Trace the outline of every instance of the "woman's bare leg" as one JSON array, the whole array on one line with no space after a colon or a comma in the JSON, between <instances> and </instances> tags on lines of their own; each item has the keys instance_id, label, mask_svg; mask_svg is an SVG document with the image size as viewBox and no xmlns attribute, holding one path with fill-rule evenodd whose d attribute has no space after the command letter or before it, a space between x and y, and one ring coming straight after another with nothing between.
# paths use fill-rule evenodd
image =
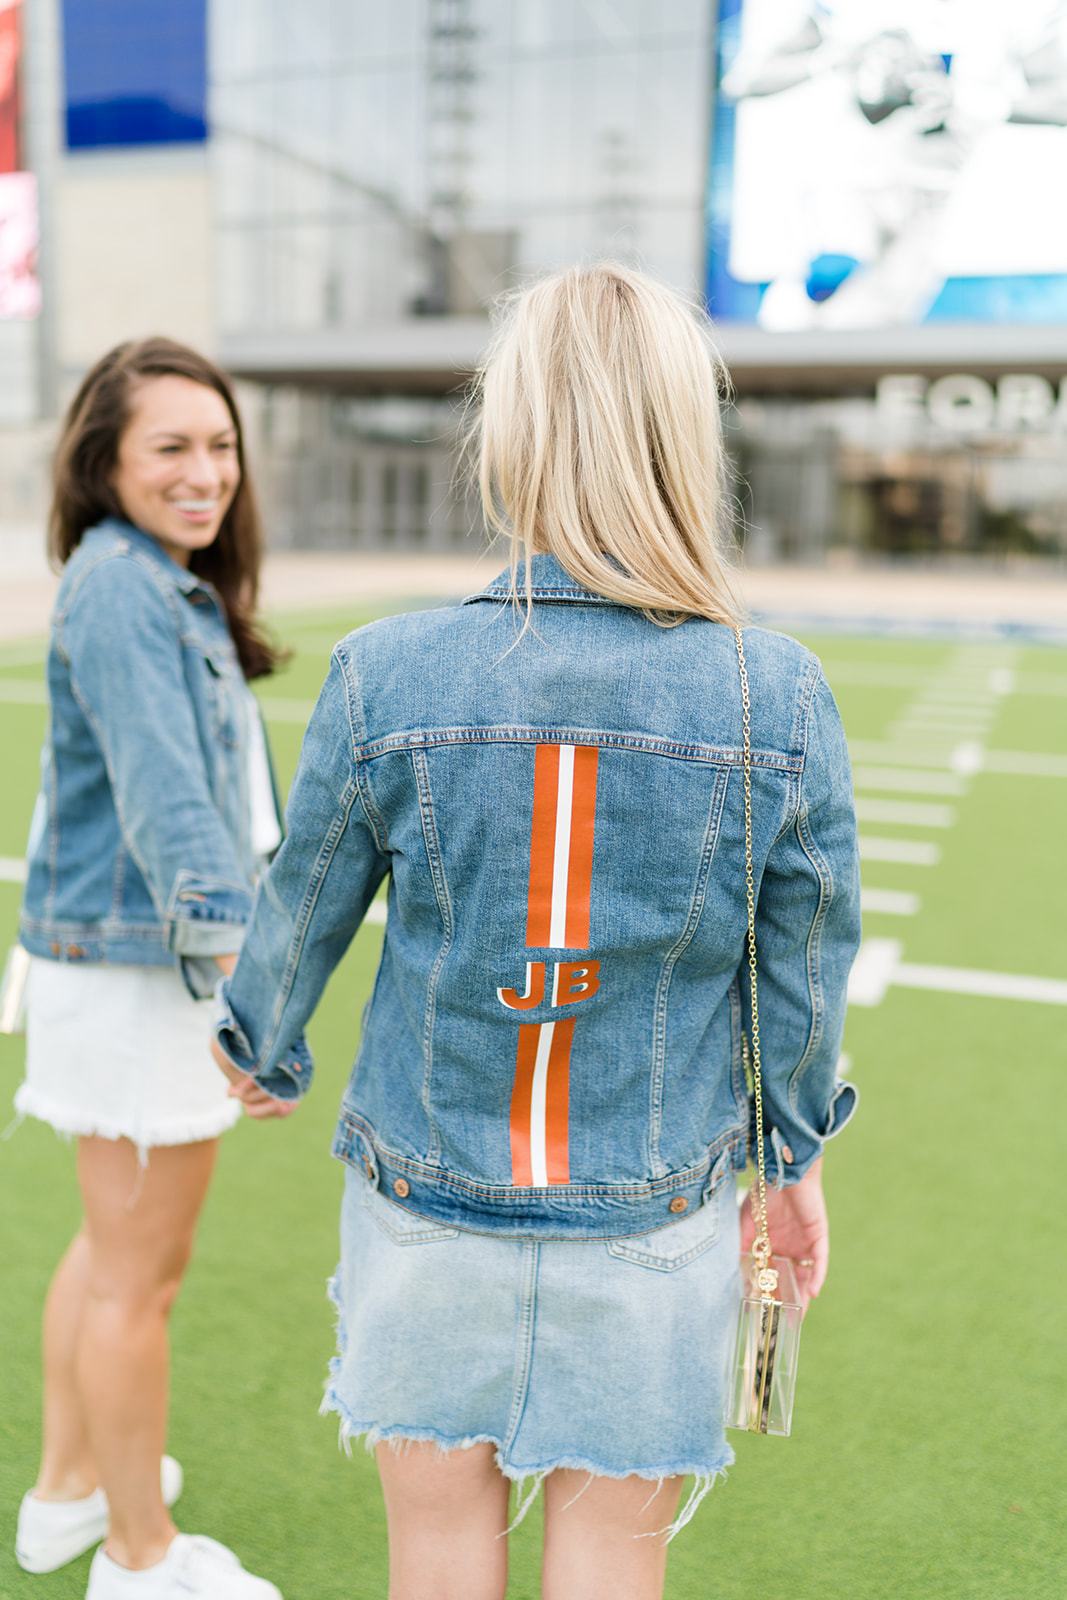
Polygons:
<instances>
[{"instance_id":1,"label":"woman's bare leg","mask_svg":"<svg viewBox=\"0 0 1067 1600\"><path fill-rule=\"evenodd\" d=\"M42 1459L34 1494L41 1500L70 1500L85 1497L97 1487L98 1476L89 1441L76 1373L76 1353L89 1282L89 1243L83 1229L78 1231L56 1269L46 1300L43 1321L43 1404Z\"/></svg>"},{"instance_id":2,"label":"woman's bare leg","mask_svg":"<svg viewBox=\"0 0 1067 1600\"><path fill-rule=\"evenodd\" d=\"M657 1493L656 1484L636 1477L613 1479L562 1469L551 1473L545 1482L542 1600L662 1600L668 1550L663 1537L634 1537L668 1528L675 1516L683 1480L677 1477L665 1479Z\"/></svg>"},{"instance_id":3,"label":"woman's bare leg","mask_svg":"<svg viewBox=\"0 0 1067 1600\"><path fill-rule=\"evenodd\" d=\"M395 1448L385 1441L377 1446L376 1454L387 1514L390 1570L388 1600L504 1600L507 1575L507 1541L501 1536L507 1527L509 1484L495 1464L494 1446L485 1444L443 1452L431 1443L407 1443Z\"/></svg>"},{"instance_id":4,"label":"woman's bare leg","mask_svg":"<svg viewBox=\"0 0 1067 1600\"><path fill-rule=\"evenodd\" d=\"M80 1139L78 1165L89 1248L88 1284L77 1347L76 1371L92 1453L109 1500L111 1523L106 1550L119 1565L144 1568L161 1560L176 1531L161 1497L159 1465L165 1442L169 1370L167 1321L191 1252L195 1228L214 1165L218 1140L151 1149L147 1170L139 1170L135 1148L128 1140Z\"/></svg>"}]
</instances>

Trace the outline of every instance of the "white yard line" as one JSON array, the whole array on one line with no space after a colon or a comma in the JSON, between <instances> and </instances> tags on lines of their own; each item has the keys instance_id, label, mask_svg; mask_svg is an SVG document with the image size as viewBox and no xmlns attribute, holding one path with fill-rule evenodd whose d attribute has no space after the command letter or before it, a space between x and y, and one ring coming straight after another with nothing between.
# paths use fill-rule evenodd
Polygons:
<instances>
[{"instance_id":1,"label":"white yard line","mask_svg":"<svg viewBox=\"0 0 1067 1600\"><path fill-rule=\"evenodd\" d=\"M890 987L901 987L990 998L1067 1006L1067 981L1021 974L1010 974L945 966L901 962L901 941L889 939L863 940L849 979L849 1002L860 1006L875 1006L881 1003Z\"/></svg>"},{"instance_id":2,"label":"white yard line","mask_svg":"<svg viewBox=\"0 0 1067 1600\"><path fill-rule=\"evenodd\" d=\"M940 860L940 849L936 844L920 841L907 841L860 835L859 840L859 853L862 860L922 866L936 866Z\"/></svg>"},{"instance_id":3,"label":"white yard line","mask_svg":"<svg viewBox=\"0 0 1067 1600\"><path fill-rule=\"evenodd\" d=\"M899 792L941 794L958 797L966 794L966 786L963 779L955 774L921 770L897 769L890 767L860 766L853 771L854 788Z\"/></svg>"},{"instance_id":4,"label":"white yard line","mask_svg":"<svg viewBox=\"0 0 1067 1600\"><path fill-rule=\"evenodd\" d=\"M48 700L46 683L22 678L6 679L0 677L0 702L22 705L46 705Z\"/></svg>"},{"instance_id":5,"label":"white yard line","mask_svg":"<svg viewBox=\"0 0 1067 1600\"><path fill-rule=\"evenodd\" d=\"M955 825L956 813L952 806L937 804L926 804L919 802L860 797L855 802L856 815L859 821L945 829Z\"/></svg>"},{"instance_id":6,"label":"white yard line","mask_svg":"<svg viewBox=\"0 0 1067 1600\"><path fill-rule=\"evenodd\" d=\"M916 894L904 891L888 890L873 888L861 888L861 910L865 912L908 916L917 914L920 908L920 897Z\"/></svg>"},{"instance_id":7,"label":"white yard line","mask_svg":"<svg viewBox=\"0 0 1067 1600\"><path fill-rule=\"evenodd\" d=\"M1002 775L1067 778L1067 756L1045 755L1027 752L993 751L985 752L982 771Z\"/></svg>"},{"instance_id":8,"label":"white yard line","mask_svg":"<svg viewBox=\"0 0 1067 1600\"><path fill-rule=\"evenodd\" d=\"M27 872L27 863L21 858L0 857L0 882L21 883L26 882Z\"/></svg>"},{"instance_id":9,"label":"white yard line","mask_svg":"<svg viewBox=\"0 0 1067 1600\"><path fill-rule=\"evenodd\" d=\"M364 924L385 925L387 921L387 902L383 900L376 900L371 902L364 919Z\"/></svg>"}]
</instances>

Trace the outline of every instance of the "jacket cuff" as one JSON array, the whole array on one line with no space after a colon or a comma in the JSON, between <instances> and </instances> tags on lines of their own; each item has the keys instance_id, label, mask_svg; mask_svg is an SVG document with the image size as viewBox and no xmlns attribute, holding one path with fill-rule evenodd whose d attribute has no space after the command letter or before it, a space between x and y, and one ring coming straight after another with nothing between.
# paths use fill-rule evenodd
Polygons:
<instances>
[{"instance_id":1,"label":"jacket cuff","mask_svg":"<svg viewBox=\"0 0 1067 1600\"><path fill-rule=\"evenodd\" d=\"M853 1116L858 1105L859 1093L853 1083L839 1079L829 1105L827 1116L821 1131L802 1124L794 1124L787 1128L771 1127L765 1141L766 1180L769 1186L780 1189L799 1183L822 1153L826 1141L840 1133Z\"/></svg>"},{"instance_id":2,"label":"jacket cuff","mask_svg":"<svg viewBox=\"0 0 1067 1600\"><path fill-rule=\"evenodd\" d=\"M248 1037L231 1005L229 995L229 978L220 979L215 990L217 1012L214 1032L220 1047L232 1065L253 1078L256 1084L277 1100L293 1101L302 1097L310 1086L313 1074L313 1060L305 1035L301 1035L285 1053L283 1058L264 1071L257 1060Z\"/></svg>"},{"instance_id":3,"label":"jacket cuff","mask_svg":"<svg viewBox=\"0 0 1067 1600\"><path fill-rule=\"evenodd\" d=\"M164 941L168 950L179 956L209 956L237 953L252 909L252 893L248 886L205 877L184 868L177 874L163 920Z\"/></svg>"}]
</instances>

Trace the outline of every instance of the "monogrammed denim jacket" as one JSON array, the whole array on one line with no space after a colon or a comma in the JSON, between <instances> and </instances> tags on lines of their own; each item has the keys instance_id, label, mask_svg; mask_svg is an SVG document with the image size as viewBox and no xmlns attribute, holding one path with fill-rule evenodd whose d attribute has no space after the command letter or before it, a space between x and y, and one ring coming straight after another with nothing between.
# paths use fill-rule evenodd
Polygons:
<instances>
[{"instance_id":1,"label":"monogrammed denim jacket","mask_svg":"<svg viewBox=\"0 0 1067 1600\"><path fill-rule=\"evenodd\" d=\"M237 949L251 908L253 869L247 770L248 718L253 712L220 601L211 586L171 560L156 540L125 522L110 519L87 531L65 567L54 610L47 664L50 719L42 757L42 784L31 828L27 882L20 923L20 940L32 954L54 960L167 965L178 959L192 992L210 994L218 974L211 956Z\"/></svg>"},{"instance_id":2,"label":"monogrammed denim jacket","mask_svg":"<svg viewBox=\"0 0 1067 1600\"><path fill-rule=\"evenodd\" d=\"M534 558L532 626L523 633L503 577L462 605L374 622L341 641L308 728L287 811L288 836L260 888L236 973L221 986L220 1038L231 1059L281 1099L303 1094L313 1071L302 1030L381 882L388 878L388 918L382 954L337 1132L334 1150L410 1211L479 1231L541 1237L601 1237L648 1231L702 1203L753 1148L753 1109L742 1060L748 1028L741 695L733 631L697 618L669 630L579 587L551 557ZM855 1089L835 1080L850 966L859 940L858 858L848 756L838 712L816 657L790 638L754 627L744 630L752 698L754 842L765 1112L771 1181L796 1182L854 1110Z\"/></svg>"}]
</instances>

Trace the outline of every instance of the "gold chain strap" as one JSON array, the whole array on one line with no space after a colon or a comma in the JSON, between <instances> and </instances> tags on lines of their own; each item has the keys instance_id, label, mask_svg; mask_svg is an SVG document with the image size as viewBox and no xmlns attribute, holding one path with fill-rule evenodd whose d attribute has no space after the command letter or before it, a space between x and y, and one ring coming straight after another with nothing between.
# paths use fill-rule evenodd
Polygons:
<instances>
[{"instance_id":1,"label":"gold chain strap","mask_svg":"<svg viewBox=\"0 0 1067 1600\"><path fill-rule=\"evenodd\" d=\"M779 1273L769 1265L772 1253L767 1216L760 1035L756 949L754 877L752 835L751 767L751 705L746 661L741 627L734 627L741 686L742 704L745 846L745 877L748 927L748 959L752 1017L751 1060L755 1109L757 1156L757 1175L752 1197L752 1207L757 1230L751 1251L757 1267L756 1282L763 1296L771 1297L777 1288Z\"/></svg>"}]
</instances>

